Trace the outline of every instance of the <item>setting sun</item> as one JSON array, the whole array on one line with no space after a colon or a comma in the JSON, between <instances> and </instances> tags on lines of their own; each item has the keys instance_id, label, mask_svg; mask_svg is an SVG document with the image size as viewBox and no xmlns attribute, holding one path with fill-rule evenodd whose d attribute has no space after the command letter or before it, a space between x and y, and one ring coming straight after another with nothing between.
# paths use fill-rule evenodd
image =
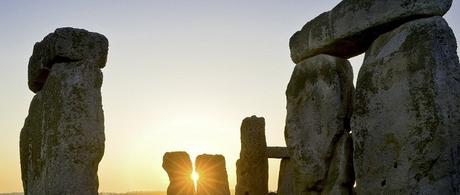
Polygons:
<instances>
[{"instance_id":1,"label":"setting sun","mask_svg":"<svg viewBox=\"0 0 460 195\"><path fill-rule=\"evenodd\" d=\"M199 179L199 174L197 172L193 171L191 175L191 177L193 181L195 183L195 187Z\"/></svg>"},{"instance_id":2,"label":"setting sun","mask_svg":"<svg viewBox=\"0 0 460 195\"><path fill-rule=\"evenodd\" d=\"M195 171L193 171L191 175L191 177L193 181L195 189L195 191L198 190L196 189L199 178L199 174Z\"/></svg>"}]
</instances>

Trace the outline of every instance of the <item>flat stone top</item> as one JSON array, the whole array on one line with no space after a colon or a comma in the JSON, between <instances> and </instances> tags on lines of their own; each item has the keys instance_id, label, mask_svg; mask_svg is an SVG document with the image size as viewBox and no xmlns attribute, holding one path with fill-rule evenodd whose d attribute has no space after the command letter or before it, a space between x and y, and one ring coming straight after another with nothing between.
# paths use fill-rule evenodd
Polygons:
<instances>
[{"instance_id":1,"label":"flat stone top","mask_svg":"<svg viewBox=\"0 0 460 195\"><path fill-rule=\"evenodd\" d=\"M223 155L219 154L202 154L197 156L196 161L200 161L204 159L212 159L218 161L225 161L225 157Z\"/></svg>"},{"instance_id":2,"label":"flat stone top","mask_svg":"<svg viewBox=\"0 0 460 195\"><path fill-rule=\"evenodd\" d=\"M106 37L100 34L81 29L67 27L55 29L55 32L48 34L42 41L38 42L34 45L33 53L29 60L28 69L28 84L30 89L34 92L38 92L42 87L46 80L48 74L52 67L52 65L56 63L84 61L94 64L95 67L100 68L104 67L107 59L108 47L108 41Z\"/></svg>"},{"instance_id":3,"label":"flat stone top","mask_svg":"<svg viewBox=\"0 0 460 195\"><path fill-rule=\"evenodd\" d=\"M265 121L263 117L258 117L253 115L253 116L245 118L242 122L240 130L241 153L245 153L250 151L255 152L254 154L249 156L257 155L261 155L265 156L266 141L265 134Z\"/></svg>"},{"instance_id":4,"label":"flat stone top","mask_svg":"<svg viewBox=\"0 0 460 195\"><path fill-rule=\"evenodd\" d=\"M243 124L242 126L249 125L254 125L264 127L265 125L265 121L263 117L258 117L255 115L250 116L252 117L245 117L247 118L243 119L242 125Z\"/></svg>"},{"instance_id":5,"label":"flat stone top","mask_svg":"<svg viewBox=\"0 0 460 195\"><path fill-rule=\"evenodd\" d=\"M434 16L442 16L448 11L452 3L452 0L344 0L330 11L323 13L304 25L302 29L294 34L290 39L290 48L292 60L297 63L307 58L320 54L328 54L339 57L346 58L352 57L366 51L370 44L380 35L393 29L406 22L419 18Z\"/></svg>"},{"instance_id":6,"label":"flat stone top","mask_svg":"<svg viewBox=\"0 0 460 195\"><path fill-rule=\"evenodd\" d=\"M225 158L223 155L217 154L214 155L210 154L201 154L203 155L199 155L196 157L195 164L197 171L202 169L206 169L221 168L225 169Z\"/></svg>"},{"instance_id":7,"label":"flat stone top","mask_svg":"<svg viewBox=\"0 0 460 195\"><path fill-rule=\"evenodd\" d=\"M165 170L170 176L179 175L190 175L193 169L191 160L187 152L179 151L175 152L166 152L163 157L163 163L162 165Z\"/></svg>"}]
</instances>

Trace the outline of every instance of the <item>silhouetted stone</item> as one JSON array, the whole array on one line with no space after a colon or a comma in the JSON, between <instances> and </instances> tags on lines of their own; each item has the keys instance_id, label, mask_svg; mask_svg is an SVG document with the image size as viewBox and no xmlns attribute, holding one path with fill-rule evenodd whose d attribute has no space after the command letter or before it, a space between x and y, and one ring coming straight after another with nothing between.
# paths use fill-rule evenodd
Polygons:
<instances>
[{"instance_id":1,"label":"silhouetted stone","mask_svg":"<svg viewBox=\"0 0 460 195\"><path fill-rule=\"evenodd\" d=\"M289 155L286 147L275 147L271 146L273 147L267 147L267 157L270 158L289 158Z\"/></svg>"},{"instance_id":2,"label":"silhouetted stone","mask_svg":"<svg viewBox=\"0 0 460 195\"><path fill-rule=\"evenodd\" d=\"M36 43L34 46L33 53L29 60L28 71L28 80L29 88L34 92L41 90L54 64L61 63L76 62L78 61L88 63L98 68L103 68L106 62L108 50L108 41L103 35L89 32L83 29L65 28L58 28L55 32L48 35L40 42ZM69 63L69 67L75 64Z\"/></svg>"},{"instance_id":3,"label":"silhouetted stone","mask_svg":"<svg viewBox=\"0 0 460 195\"><path fill-rule=\"evenodd\" d=\"M163 157L163 162L162 166L167 173L170 181L167 191L167 195L195 195L195 190L193 181L191 177L192 176L193 168L192 163L189 156L186 152L166 152Z\"/></svg>"},{"instance_id":4,"label":"silhouetted stone","mask_svg":"<svg viewBox=\"0 0 460 195\"><path fill-rule=\"evenodd\" d=\"M50 34L42 41L35 44L34 52L29 62L29 77L36 74L43 75L43 73L35 73L38 66L45 66L44 62L38 59L46 58L51 52L58 53L67 53L66 47L62 45L79 45L82 53L88 52L89 45L100 48L100 52L94 51L95 53L70 60L66 58L47 62L46 67L46 77L39 77L40 89L33 98L20 137L20 154L23 185L25 194L36 195L60 194L79 195L96 195L98 191L98 178L97 174L98 164L103 156L105 139L104 132L104 119L101 96L102 74L101 69L105 62L99 62L93 57L106 58L108 47L107 39L102 35L80 29L62 28ZM57 44L54 39L66 39ZM80 41L90 39L95 41ZM44 49L41 45L47 45Z\"/></svg>"},{"instance_id":5,"label":"silhouetted stone","mask_svg":"<svg viewBox=\"0 0 460 195\"><path fill-rule=\"evenodd\" d=\"M268 161L266 153L267 149L265 134L265 122L263 117L259 118L255 116L244 118L241 127L241 144L240 159L236 162L237 170L237 174L236 195L251 195L268 194Z\"/></svg>"},{"instance_id":6,"label":"silhouetted stone","mask_svg":"<svg viewBox=\"0 0 460 195\"><path fill-rule=\"evenodd\" d=\"M295 194L351 194L352 184L353 186L352 151L351 139L347 139L349 129L349 120L351 113L351 99L353 90L352 77L352 68L348 61L344 59L327 55L318 55L303 61L295 67L286 92L287 100L287 113L285 135L288 150L294 170L295 180Z\"/></svg>"},{"instance_id":7,"label":"silhouetted stone","mask_svg":"<svg viewBox=\"0 0 460 195\"><path fill-rule=\"evenodd\" d=\"M367 52L358 78L352 122L354 146L354 159L357 184L356 190L358 194L460 194L460 67L456 51L456 41L453 33L444 19L439 16L417 20L407 23L377 38Z\"/></svg>"},{"instance_id":8,"label":"silhouetted stone","mask_svg":"<svg viewBox=\"0 0 460 195\"><path fill-rule=\"evenodd\" d=\"M278 178L278 185L277 194L280 195L294 195L295 193L294 188L295 190L294 183L295 185L294 178L294 173L291 161L289 158L284 158L281 160Z\"/></svg>"},{"instance_id":9,"label":"silhouetted stone","mask_svg":"<svg viewBox=\"0 0 460 195\"><path fill-rule=\"evenodd\" d=\"M320 15L303 26L301 30L297 32L291 37L290 42L291 58L296 64L309 57L324 53L340 57L347 58L357 55L364 52L376 37L383 33L389 31L402 24L413 19L434 16L441 16L445 14L451 6L452 0L354 0L343 0L333 9Z\"/></svg>"},{"instance_id":10,"label":"silhouetted stone","mask_svg":"<svg viewBox=\"0 0 460 195\"><path fill-rule=\"evenodd\" d=\"M197 183L197 195L230 195L228 179L226 168L225 160L224 156L220 155L212 155L205 154L197 156L195 163L195 170L199 175L199 179Z\"/></svg>"}]
</instances>

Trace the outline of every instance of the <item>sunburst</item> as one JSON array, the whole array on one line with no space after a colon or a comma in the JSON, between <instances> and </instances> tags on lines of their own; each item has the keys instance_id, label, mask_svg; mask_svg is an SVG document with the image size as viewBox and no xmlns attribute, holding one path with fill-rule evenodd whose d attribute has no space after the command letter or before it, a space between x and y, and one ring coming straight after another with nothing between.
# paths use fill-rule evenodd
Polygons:
<instances>
[{"instance_id":1,"label":"sunburst","mask_svg":"<svg viewBox=\"0 0 460 195\"><path fill-rule=\"evenodd\" d=\"M195 188L195 192L196 190L196 189L198 182L199 178L199 174L197 172L193 171L191 175L191 180L192 178Z\"/></svg>"}]
</instances>

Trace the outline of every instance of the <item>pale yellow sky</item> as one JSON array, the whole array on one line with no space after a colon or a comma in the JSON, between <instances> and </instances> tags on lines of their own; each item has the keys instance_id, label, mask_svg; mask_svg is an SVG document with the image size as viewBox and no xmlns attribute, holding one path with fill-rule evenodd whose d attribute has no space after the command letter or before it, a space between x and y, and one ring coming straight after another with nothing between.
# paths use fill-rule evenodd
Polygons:
<instances>
[{"instance_id":1,"label":"pale yellow sky","mask_svg":"<svg viewBox=\"0 0 460 195\"><path fill-rule=\"evenodd\" d=\"M240 150L239 131L241 121L244 117L256 115L265 117L267 141L269 145L284 145L285 97L284 92L294 66L289 57L288 39L293 33L317 15L332 8L339 0L325 1L302 0L284 1L267 0L243 1L157 1L138 0L134 1L36 1L5 0L0 2L0 71L0 192L22 191L19 158L19 136L33 93L27 89L27 63L35 41L39 41L48 33L59 27L70 26L98 32L106 35L110 42L109 57L104 71L104 82L102 90L105 117L106 147L105 154L99 168L100 191L121 192L140 190L165 190L169 182L166 174L161 166L163 153L168 151L183 150L189 152L193 158L200 153L225 154L231 189L236 184L235 165ZM456 34L460 31L458 2L454 2L453 7L446 17ZM270 190L276 190L279 160L270 160ZM351 59L356 76L362 56Z\"/></svg>"}]
</instances>

